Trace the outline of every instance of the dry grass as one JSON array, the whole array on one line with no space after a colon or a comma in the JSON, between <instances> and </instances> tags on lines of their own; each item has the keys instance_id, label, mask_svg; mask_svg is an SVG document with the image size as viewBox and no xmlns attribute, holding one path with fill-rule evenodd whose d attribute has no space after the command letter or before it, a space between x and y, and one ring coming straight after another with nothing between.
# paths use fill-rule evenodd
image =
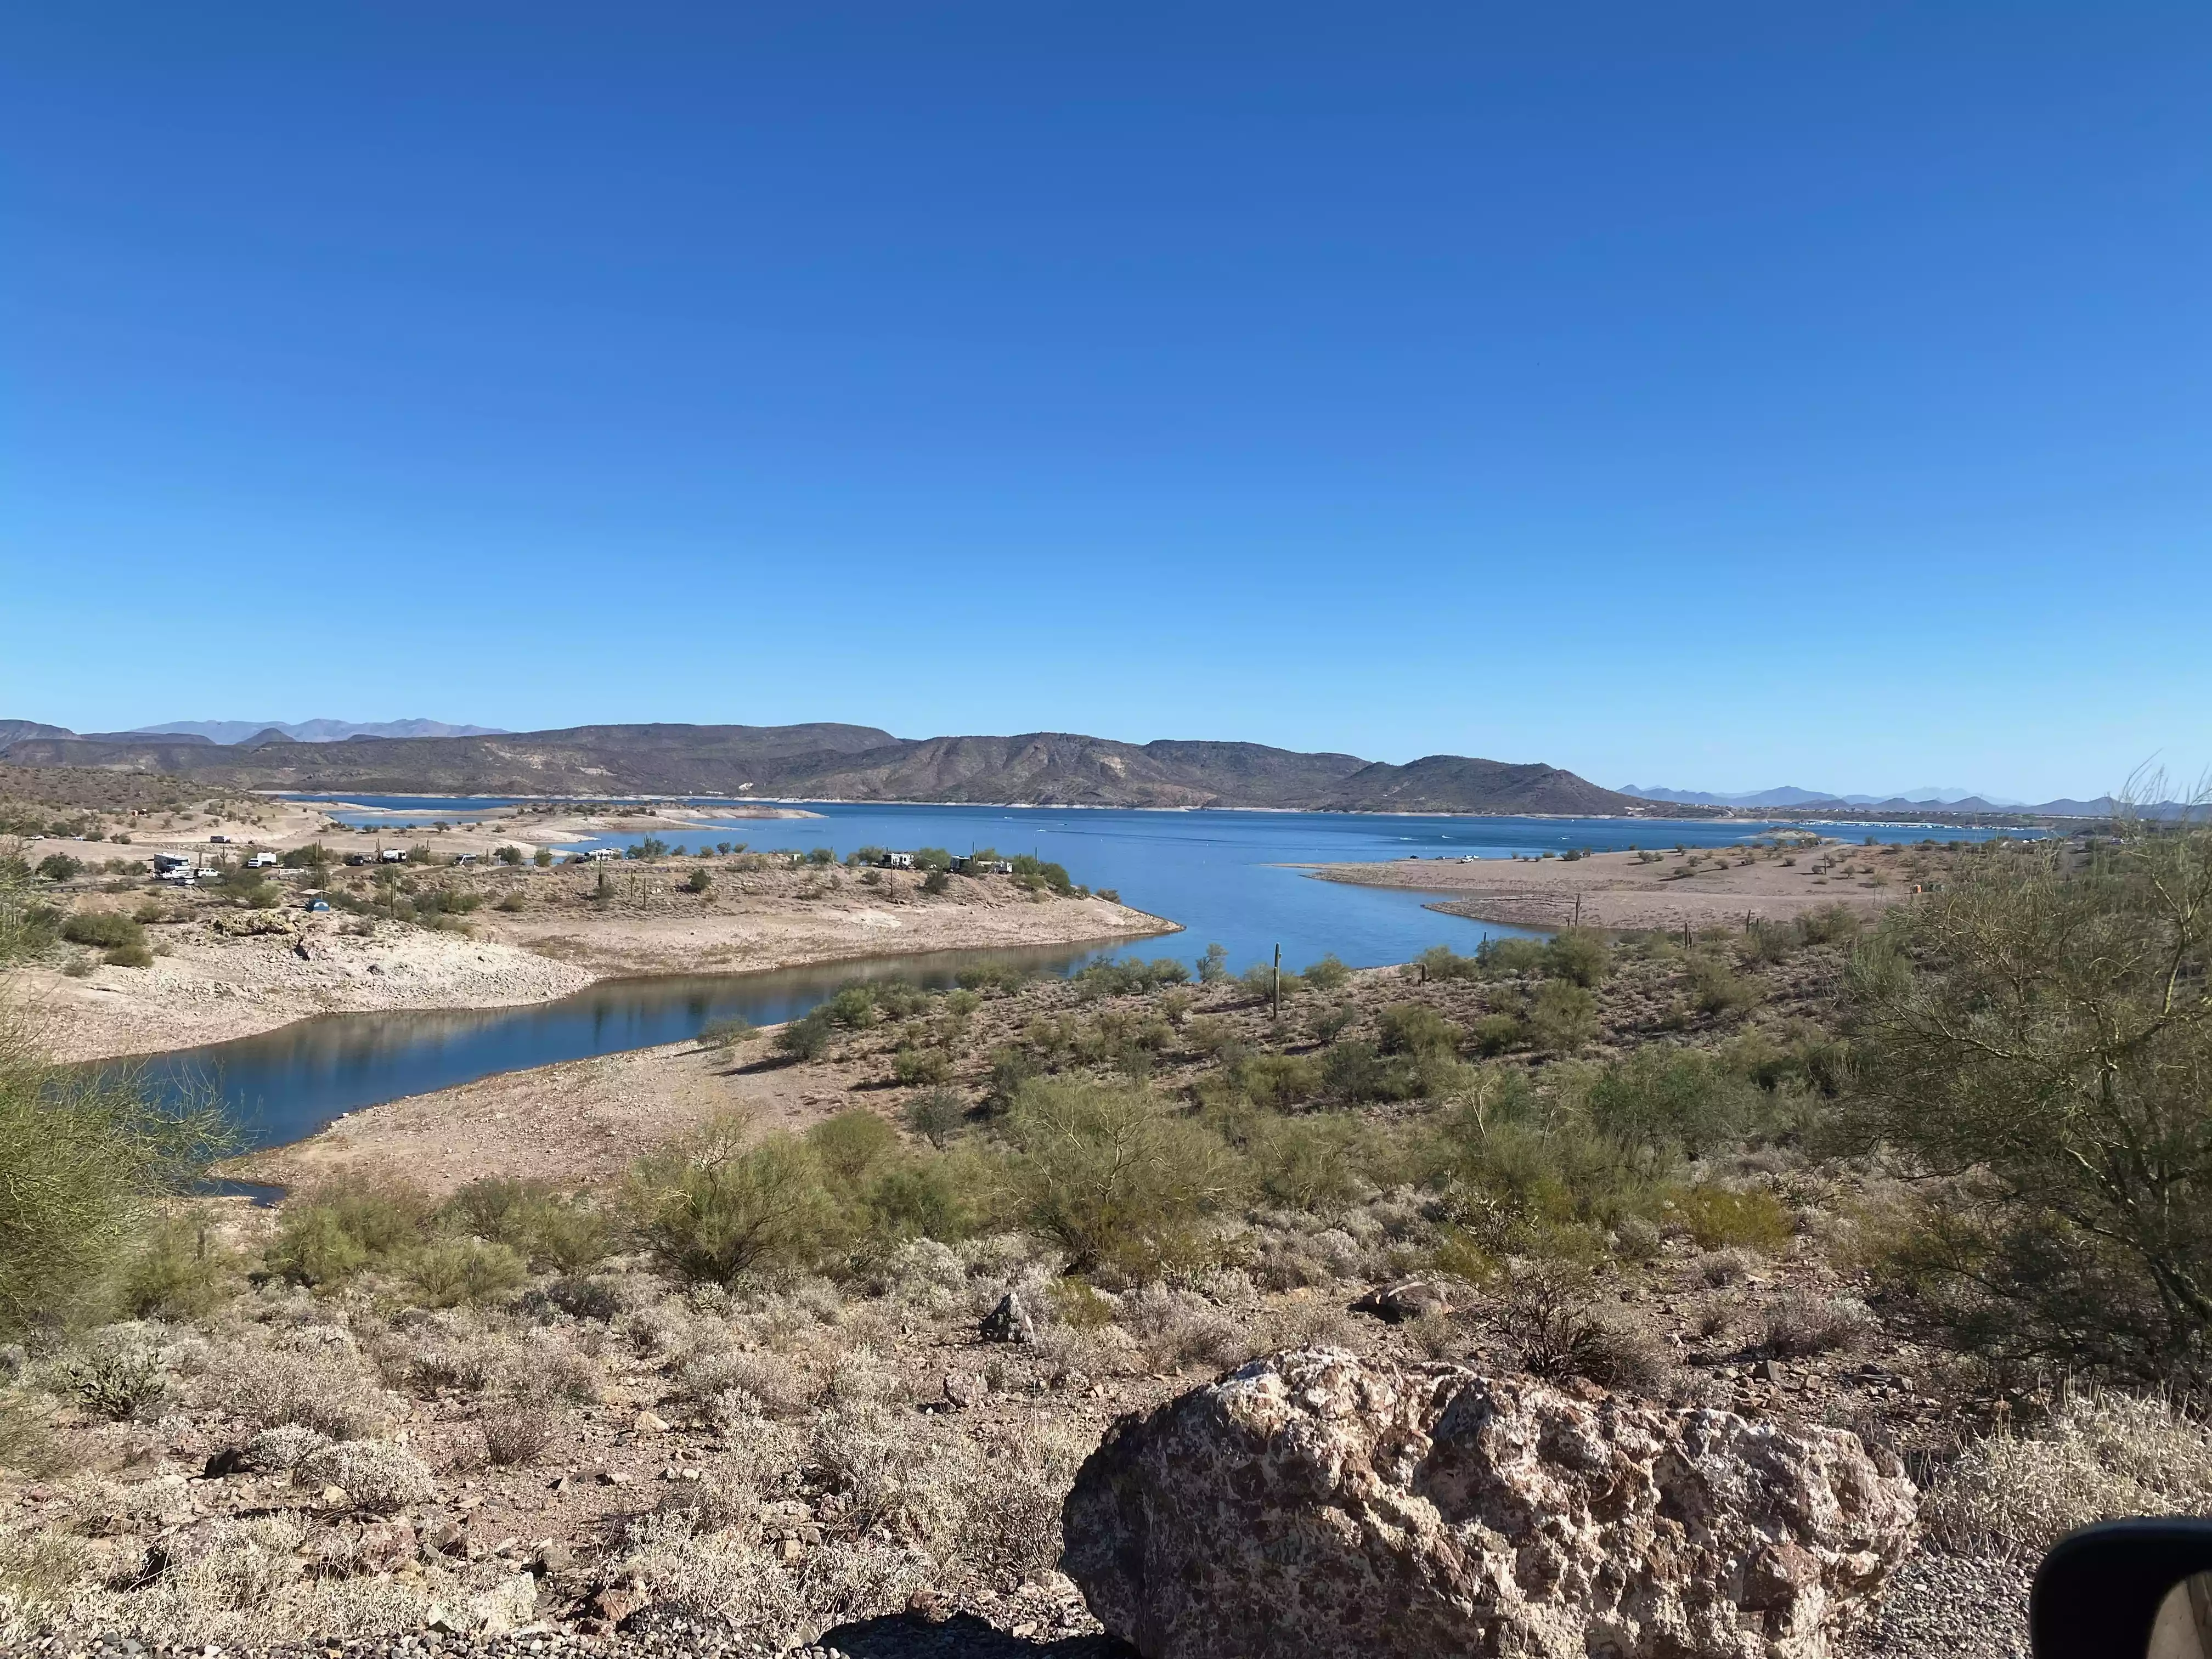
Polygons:
<instances>
[{"instance_id":1,"label":"dry grass","mask_svg":"<svg viewBox=\"0 0 2212 1659\"><path fill-rule=\"evenodd\" d=\"M1972 1445L1928 1493L1921 1511L1929 1540L1955 1553L2030 1560L2075 1527L2129 1515L2203 1514L2212 1509L2212 1429L2164 1397L2081 1388L2067 1389L2047 1422L2033 1431L1994 1435Z\"/></svg>"}]
</instances>

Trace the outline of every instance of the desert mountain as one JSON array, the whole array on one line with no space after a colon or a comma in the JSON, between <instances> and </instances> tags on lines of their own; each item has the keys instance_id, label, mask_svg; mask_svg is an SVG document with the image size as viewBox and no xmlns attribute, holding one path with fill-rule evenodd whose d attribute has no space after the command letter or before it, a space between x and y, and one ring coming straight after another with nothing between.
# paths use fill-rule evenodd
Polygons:
<instances>
[{"instance_id":1,"label":"desert mountain","mask_svg":"<svg viewBox=\"0 0 2212 1659\"><path fill-rule=\"evenodd\" d=\"M29 736L0 750L0 758L18 765L73 765L191 774L210 782L254 788L592 796L623 794L746 794L764 798L1172 807L1233 806L1348 811L1666 816L1705 814L1705 809L1632 800L1557 768L1437 755L1399 766L1341 754L1292 752L1251 744L1167 739L1140 745L1065 732L902 739L878 728L812 723L781 727L660 725L596 726L539 732L295 743L274 727L252 734L255 746L210 744L204 736L132 735L101 741L46 735Z\"/></svg>"}]
</instances>

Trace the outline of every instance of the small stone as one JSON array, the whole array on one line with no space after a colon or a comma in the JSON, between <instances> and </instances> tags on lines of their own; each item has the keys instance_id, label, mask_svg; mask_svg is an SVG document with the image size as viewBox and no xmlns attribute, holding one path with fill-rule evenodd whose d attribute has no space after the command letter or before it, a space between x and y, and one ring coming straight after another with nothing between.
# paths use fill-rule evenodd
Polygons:
<instances>
[{"instance_id":1,"label":"small stone","mask_svg":"<svg viewBox=\"0 0 2212 1659\"><path fill-rule=\"evenodd\" d=\"M1034 1316L1016 1292L1009 1291L980 1323L979 1333L983 1340L1000 1342L1028 1343L1036 1340L1036 1327Z\"/></svg>"},{"instance_id":2,"label":"small stone","mask_svg":"<svg viewBox=\"0 0 2212 1659\"><path fill-rule=\"evenodd\" d=\"M782 1540L781 1547L781 1558L787 1563L799 1561L804 1553L804 1547L796 1537L787 1537Z\"/></svg>"},{"instance_id":3,"label":"small stone","mask_svg":"<svg viewBox=\"0 0 2212 1659\"><path fill-rule=\"evenodd\" d=\"M656 1434L665 1432L670 1426L667 1421L649 1410L640 1412L634 1421L635 1432L641 1434Z\"/></svg>"},{"instance_id":4,"label":"small stone","mask_svg":"<svg viewBox=\"0 0 2212 1659\"><path fill-rule=\"evenodd\" d=\"M598 1479L601 1484L617 1486L628 1484L633 1477L626 1471L617 1469L606 1469L599 1472Z\"/></svg>"},{"instance_id":5,"label":"small stone","mask_svg":"<svg viewBox=\"0 0 2212 1659\"><path fill-rule=\"evenodd\" d=\"M944 1397L950 1405L959 1408L970 1408L981 1403L989 1394L989 1386L987 1380L976 1375L956 1370L947 1372L943 1378L942 1388Z\"/></svg>"}]
</instances>

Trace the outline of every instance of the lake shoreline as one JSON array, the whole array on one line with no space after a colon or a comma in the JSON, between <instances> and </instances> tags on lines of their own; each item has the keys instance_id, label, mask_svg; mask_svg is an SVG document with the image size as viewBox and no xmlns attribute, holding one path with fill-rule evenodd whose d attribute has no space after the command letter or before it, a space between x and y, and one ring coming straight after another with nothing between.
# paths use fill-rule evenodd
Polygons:
<instances>
[{"instance_id":1,"label":"lake shoreline","mask_svg":"<svg viewBox=\"0 0 2212 1659\"><path fill-rule=\"evenodd\" d=\"M1003 903L850 907L834 910L793 906L714 917L566 916L529 923L488 922L478 936L372 921L365 935L341 930L331 916L276 910L255 919L267 931L238 936L218 931L231 917L177 930L149 968L98 966L74 978L44 968L17 973L15 1006L54 1057L65 1062L141 1060L268 1033L319 1018L361 1013L479 1012L551 1003L600 983L706 975L734 979L794 969L959 951L1120 945L1182 931L1181 923L1097 897Z\"/></svg>"}]
</instances>

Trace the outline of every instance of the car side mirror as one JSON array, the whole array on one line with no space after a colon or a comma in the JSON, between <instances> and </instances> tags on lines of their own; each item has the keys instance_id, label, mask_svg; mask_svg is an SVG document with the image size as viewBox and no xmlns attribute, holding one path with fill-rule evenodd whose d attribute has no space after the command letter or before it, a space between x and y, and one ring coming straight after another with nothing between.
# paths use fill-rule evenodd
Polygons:
<instances>
[{"instance_id":1,"label":"car side mirror","mask_svg":"<svg viewBox=\"0 0 2212 1659\"><path fill-rule=\"evenodd\" d=\"M2212 1659L2212 1521L2169 1517L2118 1521L2081 1528L2063 1539L2048 1553L2036 1571L2030 1598L2029 1626L2035 1659Z\"/></svg>"}]
</instances>

